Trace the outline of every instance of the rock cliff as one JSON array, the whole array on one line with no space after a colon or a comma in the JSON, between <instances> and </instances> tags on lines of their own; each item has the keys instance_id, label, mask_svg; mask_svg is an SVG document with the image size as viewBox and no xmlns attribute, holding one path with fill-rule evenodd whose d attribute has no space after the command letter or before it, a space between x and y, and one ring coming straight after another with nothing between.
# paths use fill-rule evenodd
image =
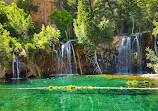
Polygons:
<instances>
[{"instance_id":1,"label":"rock cliff","mask_svg":"<svg viewBox=\"0 0 158 111\"><path fill-rule=\"evenodd\" d=\"M38 24L39 21L41 23L42 22L46 24L46 25L50 25L51 21L50 22L49 16L52 11L56 9L61 9L62 7L62 1L60 0L31 0L32 6L31 13L30 11L32 18L33 22L36 24Z\"/></svg>"}]
</instances>

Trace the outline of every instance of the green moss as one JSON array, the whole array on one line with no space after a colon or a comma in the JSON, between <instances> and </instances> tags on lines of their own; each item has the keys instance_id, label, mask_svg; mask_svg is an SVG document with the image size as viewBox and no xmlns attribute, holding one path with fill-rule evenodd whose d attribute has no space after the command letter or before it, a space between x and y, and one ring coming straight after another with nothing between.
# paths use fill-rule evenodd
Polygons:
<instances>
[{"instance_id":1,"label":"green moss","mask_svg":"<svg viewBox=\"0 0 158 111\"><path fill-rule=\"evenodd\" d=\"M0 79L0 83L5 83L5 80Z\"/></svg>"}]
</instances>

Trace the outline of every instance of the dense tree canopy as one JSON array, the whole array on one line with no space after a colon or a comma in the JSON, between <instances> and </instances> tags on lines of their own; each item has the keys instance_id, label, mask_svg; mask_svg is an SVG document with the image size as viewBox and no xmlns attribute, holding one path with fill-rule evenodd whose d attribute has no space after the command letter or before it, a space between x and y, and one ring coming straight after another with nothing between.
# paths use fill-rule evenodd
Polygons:
<instances>
[{"instance_id":1,"label":"dense tree canopy","mask_svg":"<svg viewBox=\"0 0 158 111\"><path fill-rule=\"evenodd\" d=\"M37 47L44 49L48 48L48 46L53 44L56 43L59 39L60 35L60 31L59 30L55 30L53 27L49 26L45 27L46 26L42 25L42 31L38 34L34 34L34 39L33 40Z\"/></svg>"},{"instance_id":2,"label":"dense tree canopy","mask_svg":"<svg viewBox=\"0 0 158 111\"><path fill-rule=\"evenodd\" d=\"M3 62L8 59L8 58L11 54L11 49L9 43L10 40L8 39L10 39L9 32L3 28L2 24L0 24L0 62L2 62L3 60Z\"/></svg>"},{"instance_id":3,"label":"dense tree canopy","mask_svg":"<svg viewBox=\"0 0 158 111\"><path fill-rule=\"evenodd\" d=\"M129 34L140 31L142 30L140 28L143 22L142 21L142 16L141 8L137 6L137 3L133 0L121 0L117 1L109 0L96 0L94 6L95 4L95 12L98 18L106 17L108 19L112 22L114 23L117 34L127 33Z\"/></svg>"},{"instance_id":4,"label":"dense tree canopy","mask_svg":"<svg viewBox=\"0 0 158 111\"><path fill-rule=\"evenodd\" d=\"M18 8L23 9L24 9L25 12L30 11L31 7L31 2L28 0L17 0L17 4Z\"/></svg>"},{"instance_id":5,"label":"dense tree canopy","mask_svg":"<svg viewBox=\"0 0 158 111\"><path fill-rule=\"evenodd\" d=\"M22 55L26 56L31 57L32 54L35 53L36 48L39 49L48 50L48 48L45 48L52 44L57 42L59 37L60 37L60 32L52 27L50 26L46 26L46 29L44 25L43 25L41 30L43 30L38 34L37 34L34 32L35 28L32 21L31 16L25 13L23 9L18 8L16 4L14 3L11 5L7 5L3 2L0 1L0 15L3 15L1 16L0 17L0 40L0 49L1 53L0 56L4 56L0 58L2 59L6 59L7 57L11 59L12 59L12 56L13 52L16 52L17 56Z\"/></svg>"},{"instance_id":6,"label":"dense tree canopy","mask_svg":"<svg viewBox=\"0 0 158 111\"><path fill-rule=\"evenodd\" d=\"M111 40L112 31L112 26L110 24L109 20L108 20L104 17L100 17L99 19L96 13L95 13L93 8L91 6L89 1L87 0L79 0L78 3L78 7L77 20L74 20L74 27L75 33L80 43L89 44L97 45L100 42L109 42L109 40ZM97 13L99 13L98 11Z\"/></svg>"},{"instance_id":7,"label":"dense tree canopy","mask_svg":"<svg viewBox=\"0 0 158 111\"><path fill-rule=\"evenodd\" d=\"M70 13L64 9L60 10L55 9L50 15L51 20L53 20L52 23L55 23L57 27L61 32L62 39L63 38L67 38L67 39L71 37L72 36L71 33L72 35L71 29L72 31L72 19L73 19L72 15L68 14Z\"/></svg>"},{"instance_id":8,"label":"dense tree canopy","mask_svg":"<svg viewBox=\"0 0 158 111\"><path fill-rule=\"evenodd\" d=\"M79 0L78 3L78 7L77 20L74 20L74 28L76 36L77 37L79 42L81 43L85 43L88 42L88 37L90 37L90 27L92 26L90 26L92 18L91 12L92 14L92 12L90 4L88 0Z\"/></svg>"},{"instance_id":9,"label":"dense tree canopy","mask_svg":"<svg viewBox=\"0 0 158 111\"><path fill-rule=\"evenodd\" d=\"M24 39L28 39L28 41L30 37L34 32L34 28L31 18L31 16L26 14L23 9L20 9L16 6L17 5L13 3L11 6L9 5L3 8L2 11L4 11L6 18L7 16L7 20L4 24L4 27L10 32L11 36L16 37L23 41Z\"/></svg>"}]
</instances>

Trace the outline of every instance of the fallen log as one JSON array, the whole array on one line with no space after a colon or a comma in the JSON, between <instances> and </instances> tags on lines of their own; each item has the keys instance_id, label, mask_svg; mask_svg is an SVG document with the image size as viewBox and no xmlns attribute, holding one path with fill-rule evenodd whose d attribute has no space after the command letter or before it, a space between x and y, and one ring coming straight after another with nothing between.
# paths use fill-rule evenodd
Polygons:
<instances>
[{"instance_id":1,"label":"fallen log","mask_svg":"<svg viewBox=\"0 0 158 111\"><path fill-rule=\"evenodd\" d=\"M47 87L43 87L29 88L0 88L0 90L3 89L113 89L126 90L158 90L158 88L136 88L122 87L74 87L60 86L59 87L55 86L56 87L50 87L52 88Z\"/></svg>"}]
</instances>

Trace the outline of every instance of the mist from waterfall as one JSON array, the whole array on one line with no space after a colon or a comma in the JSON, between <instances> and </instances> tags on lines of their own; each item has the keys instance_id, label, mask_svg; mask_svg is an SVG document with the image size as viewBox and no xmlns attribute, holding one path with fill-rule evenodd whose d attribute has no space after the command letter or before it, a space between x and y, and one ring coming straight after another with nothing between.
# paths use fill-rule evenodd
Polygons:
<instances>
[{"instance_id":1,"label":"mist from waterfall","mask_svg":"<svg viewBox=\"0 0 158 111\"><path fill-rule=\"evenodd\" d=\"M140 40L141 34L136 34L133 36L129 36L125 38L123 38L121 44L120 43L119 50L118 59L116 67L116 72L119 74L130 74L134 73L138 74L142 74L142 59L141 44Z\"/></svg>"}]
</instances>

